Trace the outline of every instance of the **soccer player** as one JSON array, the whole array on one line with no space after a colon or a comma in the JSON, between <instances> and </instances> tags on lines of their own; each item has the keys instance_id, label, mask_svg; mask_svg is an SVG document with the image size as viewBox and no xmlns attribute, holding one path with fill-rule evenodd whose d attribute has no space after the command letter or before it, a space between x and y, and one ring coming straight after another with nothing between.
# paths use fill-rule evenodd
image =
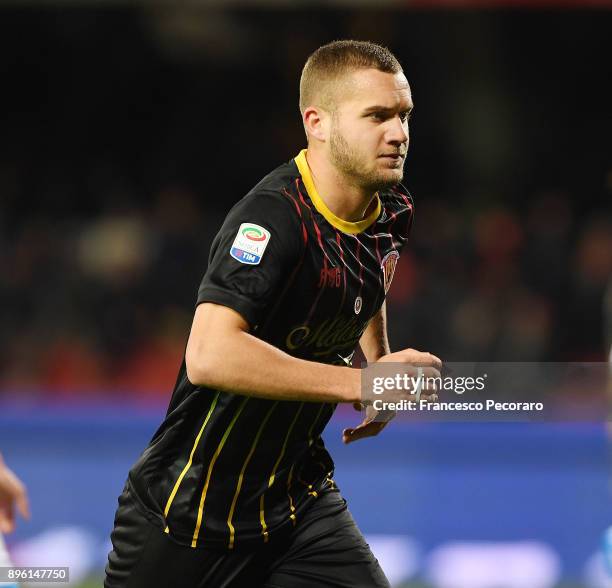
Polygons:
<instances>
[{"instance_id":1,"label":"soccer player","mask_svg":"<svg viewBox=\"0 0 612 588\"><path fill-rule=\"evenodd\" d=\"M398 60L386 49L370 42L338 41L319 48L307 59L300 82L300 107L309 147L270 173L233 207L213 242L208 267L198 292L197 305L185 355L164 422L130 472L117 511L105 581L106 588L177 587L387 587L387 579L356 526L332 477L334 465L320 437L338 403L360 402L360 371L349 366L358 344L368 360L424 364L435 373L440 366L439 358L410 349L391 354L387 340L384 299L413 220L413 202L401 183L408 142L408 120L413 106L410 88ZM368 419L342 434L346 443L378 433L385 425Z\"/></svg>"},{"instance_id":2,"label":"soccer player","mask_svg":"<svg viewBox=\"0 0 612 588\"><path fill-rule=\"evenodd\" d=\"M24 518L29 518L29 503L26 489L24 485L14 473L5 465L1 452L0 455L0 567L9 567L12 565L1 534L12 532L15 528L15 506ZM16 588L16 584L0 583L0 585L9 588Z\"/></svg>"}]
</instances>

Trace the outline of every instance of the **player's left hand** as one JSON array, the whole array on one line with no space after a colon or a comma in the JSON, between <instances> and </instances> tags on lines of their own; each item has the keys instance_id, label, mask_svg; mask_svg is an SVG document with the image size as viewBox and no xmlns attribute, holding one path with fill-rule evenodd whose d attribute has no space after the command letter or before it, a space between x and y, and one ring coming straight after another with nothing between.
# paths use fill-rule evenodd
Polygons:
<instances>
[{"instance_id":1,"label":"player's left hand","mask_svg":"<svg viewBox=\"0 0 612 588\"><path fill-rule=\"evenodd\" d=\"M366 416L362 423L356 427L344 429L342 435L342 439L345 445L363 438L372 437L378 435L386 426L395 415L393 411L385 411L384 415L376 411L371 405L366 408ZM359 403L353 405L356 410L360 410L364 407ZM376 417L379 417L376 421Z\"/></svg>"},{"instance_id":2,"label":"player's left hand","mask_svg":"<svg viewBox=\"0 0 612 588\"><path fill-rule=\"evenodd\" d=\"M361 439L378 435L386 426L389 421L373 421L366 418L361 424L354 428L347 428L343 430L342 437L343 442L347 444Z\"/></svg>"},{"instance_id":3,"label":"player's left hand","mask_svg":"<svg viewBox=\"0 0 612 588\"><path fill-rule=\"evenodd\" d=\"M366 409L366 417L358 427L344 429L342 435L342 440L346 445L357 440L378 435L397 414L393 411L386 411L380 412L374 409L372 405L368 405ZM437 394L429 394L425 393L421 398L430 402L436 402L438 398ZM358 402L352 406L357 410L362 410L363 405Z\"/></svg>"}]
</instances>

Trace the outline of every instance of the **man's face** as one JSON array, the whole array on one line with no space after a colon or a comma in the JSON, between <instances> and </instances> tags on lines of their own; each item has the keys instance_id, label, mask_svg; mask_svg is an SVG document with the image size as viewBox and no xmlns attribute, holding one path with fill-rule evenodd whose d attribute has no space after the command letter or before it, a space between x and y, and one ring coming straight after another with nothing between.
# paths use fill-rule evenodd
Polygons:
<instances>
[{"instance_id":1,"label":"man's face","mask_svg":"<svg viewBox=\"0 0 612 588\"><path fill-rule=\"evenodd\" d=\"M351 73L338 89L335 111L332 116L329 138L329 156L332 163L352 184L374 191L390 187L400 182L403 177L403 167L409 142L408 121L413 105L409 85L403 73L394 74L382 72L375 69L362 69Z\"/></svg>"}]
</instances>

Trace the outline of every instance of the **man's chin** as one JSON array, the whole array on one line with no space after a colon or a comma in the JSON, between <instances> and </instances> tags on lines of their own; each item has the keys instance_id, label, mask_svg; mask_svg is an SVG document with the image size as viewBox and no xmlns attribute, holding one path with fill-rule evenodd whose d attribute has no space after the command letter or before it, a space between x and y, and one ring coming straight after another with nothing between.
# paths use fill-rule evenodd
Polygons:
<instances>
[{"instance_id":1,"label":"man's chin","mask_svg":"<svg viewBox=\"0 0 612 588\"><path fill-rule=\"evenodd\" d=\"M403 179L403 169L397 169L393 170L388 170L378 175L375 182L375 186L372 186L377 190L382 190L390 188L400 183Z\"/></svg>"}]
</instances>

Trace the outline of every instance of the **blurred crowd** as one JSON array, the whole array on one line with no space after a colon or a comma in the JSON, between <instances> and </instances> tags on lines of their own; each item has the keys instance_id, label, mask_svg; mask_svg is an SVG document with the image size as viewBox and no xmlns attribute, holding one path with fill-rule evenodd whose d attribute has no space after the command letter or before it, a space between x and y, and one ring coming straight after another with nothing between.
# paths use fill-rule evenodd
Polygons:
<instances>
[{"instance_id":1,"label":"blurred crowd","mask_svg":"<svg viewBox=\"0 0 612 588\"><path fill-rule=\"evenodd\" d=\"M0 23L0 66L7 90L0 143L0 391L78 395L108 391L168 395L183 356L199 282L205 270L210 244L228 209L267 172L295 155L305 145L296 105L299 68L310 51L334 37L355 36L385 42L398 53L415 88L415 116L405 180L416 201L416 219L411 239L401 258L388 297L391 346L426 349L449 361L532 361L603 360L606 356L606 300L612 299L612 218L609 204L612 191L612 162L605 150L612 86L593 96L579 121L566 121L566 102L580 100L580 72L573 69L574 84L560 95L562 71L598 52L597 23L559 14L556 22L565 46L553 46L548 55L516 51L518 45L540 47L536 15L525 19L520 35L494 12L486 16L379 15L376 31L367 17L321 14L318 26L291 36L285 30L299 15L236 13L192 16L184 21L126 10L81 10L61 15L4 10ZM455 44L442 38L434 53L429 47L431 36L451 29L472 31L463 56L457 57ZM210 37L219 27L244 39L235 45ZM259 22L280 31L273 44L256 29ZM493 26L498 33L494 40L485 34ZM545 62L550 78L538 76ZM586 141L597 128L601 138Z\"/></svg>"},{"instance_id":2,"label":"blurred crowd","mask_svg":"<svg viewBox=\"0 0 612 588\"><path fill-rule=\"evenodd\" d=\"M577 218L568 194L550 192L534 195L525 211L499 206L463 210L446 201L432 200L419 203L412 244L400 260L389 298L393 318L391 332L402 345L410 345L412 341L450 361L602 361L608 343L605 323L607 294L612 293L612 216L599 213Z\"/></svg>"},{"instance_id":3,"label":"blurred crowd","mask_svg":"<svg viewBox=\"0 0 612 588\"><path fill-rule=\"evenodd\" d=\"M4 308L11 310L3 316L1 388L31 390L42 388L75 392L112 390L166 392L175 379L185 345L200 274L205 270L209 237L214 229L203 217L202 209L191 192L169 189L160 193L148 209L119 206L87 219L51 220L37 219L23 224L2 247L1 260L4 278L1 290Z\"/></svg>"},{"instance_id":4,"label":"blurred crowd","mask_svg":"<svg viewBox=\"0 0 612 588\"><path fill-rule=\"evenodd\" d=\"M162 189L146 208L114 208L88 219L55 222L35 220L10 231L11 239L3 242L0 257L4 275L0 292L3 304L1 389L33 391L40 388L76 393L107 390L167 393L174 381L183 354L199 282L205 270L210 241L223 217L217 214L208 215L201 198L189 190L176 188ZM401 257L388 298L391 338L395 347L408 346L430 350L450 361L479 361L602 360L604 356L604 296L612 270L612 219L595 215L579 222L573 215L568 196L551 193L534 197L531 206L520 214L507 206L467 210L435 197L417 198L417 219L411 239Z\"/></svg>"}]
</instances>

